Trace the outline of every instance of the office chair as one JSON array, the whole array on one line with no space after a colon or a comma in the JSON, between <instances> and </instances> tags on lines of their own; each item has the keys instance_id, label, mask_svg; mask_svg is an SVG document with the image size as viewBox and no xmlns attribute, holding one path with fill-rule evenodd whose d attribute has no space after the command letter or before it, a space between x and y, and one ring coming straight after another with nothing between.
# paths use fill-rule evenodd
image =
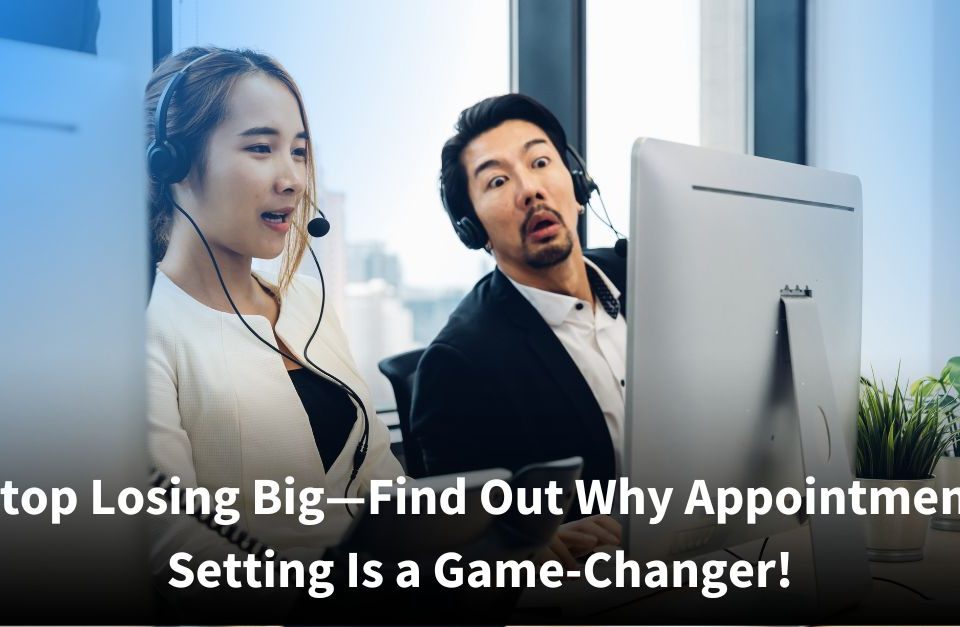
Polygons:
<instances>
[{"instance_id":1,"label":"office chair","mask_svg":"<svg viewBox=\"0 0 960 627\"><path fill-rule=\"evenodd\" d=\"M381 360L378 364L379 370L387 377L391 384L394 392L402 439L406 474L416 479L425 476L426 472L421 449L411 434L411 424L410 415L414 378L419 361L425 349L418 349L403 353Z\"/></svg>"}]
</instances>

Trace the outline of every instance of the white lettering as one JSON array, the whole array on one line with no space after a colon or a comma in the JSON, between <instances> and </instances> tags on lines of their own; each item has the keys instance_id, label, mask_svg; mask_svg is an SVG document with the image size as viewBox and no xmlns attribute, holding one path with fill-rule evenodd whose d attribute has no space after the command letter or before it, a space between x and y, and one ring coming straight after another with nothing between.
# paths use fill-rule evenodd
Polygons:
<instances>
[{"instance_id":1,"label":"white lettering","mask_svg":"<svg viewBox=\"0 0 960 627\"><path fill-rule=\"evenodd\" d=\"M484 509L489 513L494 516L503 514L512 508L512 492L508 483L505 480L495 479L484 484L481 493L481 502ZM501 502L500 506L493 504L498 501Z\"/></svg>"},{"instance_id":2,"label":"white lettering","mask_svg":"<svg viewBox=\"0 0 960 627\"><path fill-rule=\"evenodd\" d=\"M714 515L715 513L711 499L707 489L706 482L702 480L695 480L684 512L685 515L691 515L697 507L702 507L706 515Z\"/></svg>"},{"instance_id":3,"label":"white lettering","mask_svg":"<svg viewBox=\"0 0 960 627\"><path fill-rule=\"evenodd\" d=\"M274 514L280 511L281 506L281 502L278 496L279 490L279 486L275 481L267 480L255 480L255 514L260 515L265 515Z\"/></svg>"},{"instance_id":4,"label":"white lettering","mask_svg":"<svg viewBox=\"0 0 960 627\"><path fill-rule=\"evenodd\" d=\"M170 559L169 564L171 569L177 574L183 576L182 581L172 577L168 582L171 586L178 588L186 588L192 584L194 578L192 570L181 563L188 563L192 560L192 556L188 553L184 552L176 552Z\"/></svg>"}]
</instances>

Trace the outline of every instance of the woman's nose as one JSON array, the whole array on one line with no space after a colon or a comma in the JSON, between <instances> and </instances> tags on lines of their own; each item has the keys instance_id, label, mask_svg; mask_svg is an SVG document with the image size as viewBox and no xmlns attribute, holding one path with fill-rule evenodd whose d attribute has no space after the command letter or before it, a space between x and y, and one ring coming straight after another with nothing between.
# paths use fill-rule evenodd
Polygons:
<instances>
[{"instance_id":1,"label":"woman's nose","mask_svg":"<svg viewBox=\"0 0 960 627\"><path fill-rule=\"evenodd\" d=\"M299 195L304 191L306 183L306 170L303 164L295 162L293 159L286 159L280 167L275 180L275 189L278 194L294 194Z\"/></svg>"}]
</instances>

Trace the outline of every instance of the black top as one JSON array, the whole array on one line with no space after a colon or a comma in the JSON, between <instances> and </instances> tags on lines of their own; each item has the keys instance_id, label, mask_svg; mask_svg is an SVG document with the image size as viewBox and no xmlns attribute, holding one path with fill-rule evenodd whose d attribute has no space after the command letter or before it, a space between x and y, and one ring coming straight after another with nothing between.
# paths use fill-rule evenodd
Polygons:
<instances>
[{"instance_id":1,"label":"black top","mask_svg":"<svg viewBox=\"0 0 960 627\"><path fill-rule=\"evenodd\" d=\"M495 467L503 467L515 471L528 464L577 456L584 457L583 480L605 480L615 478L615 456L612 440L601 408L579 368L542 316L499 270L492 271L462 300L447 324L420 359L414 387L411 414L412 435L421 448L427 472L432 475ZM585 252L624 294L626 286L626 260L607 250ZM600 296L600 302L614 314L626 313L625 301Z\"/></svg>"},{"instance_id":2,"label":"black top","mask_svg":"<svg viewBox=\"0 0 960 627\"><path fill-rule=\"evenodd\" d=\"M356 407L343 389L336 384L303 368L289 371L288 373L308 416L315 440L325 471L329 472L331 466L341 452L356 420Z\"/></svg>"}]
</instances>

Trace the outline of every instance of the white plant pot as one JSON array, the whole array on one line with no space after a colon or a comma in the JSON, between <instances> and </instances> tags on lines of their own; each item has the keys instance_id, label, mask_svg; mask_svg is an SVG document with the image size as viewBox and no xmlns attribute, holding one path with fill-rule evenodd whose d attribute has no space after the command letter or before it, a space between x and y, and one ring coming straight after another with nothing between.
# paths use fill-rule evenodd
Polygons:
<instances>
[{"instance_id":1,"label":"white plant pot","mask_svg":"<svg viewBox=\"0 0 960 627\"><path fill-rule=\"evenodd\" d=\"M960 457L941 457L935 469L936 480L935 485L938 493L942 494L943 489L960 488ZM931 525L934 529L950 531L960 531L960 513L955 513L948 515L938 513L933 516Z\"/></svg>"},{"instance_id":2,"label":"white plant pot","mask_svg":"<svg viewBox=\"0 0 960 627\"><path fill-rule=\"evenodd\" d=\"M869 560L887 562L904 562L922 560L923 552L930 516L921 514L913 509L914 494L921 488L934 486L934 478L919 480L887 480L858 478L861 485L868 490L886 487L891 489L904 488L909 492L909 501L910 505L908 514L879 514L866 516L867 553Z\"/></svg>"}]
</instances>

